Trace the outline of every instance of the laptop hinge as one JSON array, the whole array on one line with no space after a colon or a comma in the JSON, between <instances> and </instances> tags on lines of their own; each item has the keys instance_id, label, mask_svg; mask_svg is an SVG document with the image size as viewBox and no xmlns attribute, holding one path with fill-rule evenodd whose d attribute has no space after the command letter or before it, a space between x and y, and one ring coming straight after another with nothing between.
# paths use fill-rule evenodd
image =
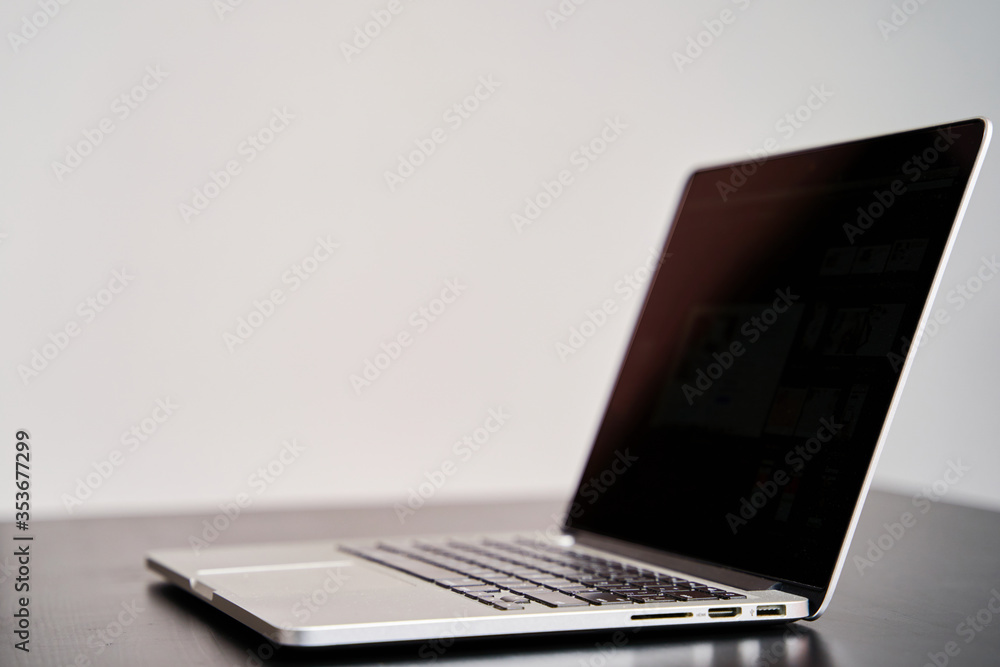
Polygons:
<instances>
[{"instance_id":1,"label":"laptop hinge","mask_svg":"<svg viewBox=\"0 0 1000 667\"><path fill-rule=\"evenodd\" d=\"M779 587L780 582L770 579L695 560L625 541L579 530L567 531L578 544L605 551L648 563L745 590L766 590Z\"/></svg>"}]
</instances>

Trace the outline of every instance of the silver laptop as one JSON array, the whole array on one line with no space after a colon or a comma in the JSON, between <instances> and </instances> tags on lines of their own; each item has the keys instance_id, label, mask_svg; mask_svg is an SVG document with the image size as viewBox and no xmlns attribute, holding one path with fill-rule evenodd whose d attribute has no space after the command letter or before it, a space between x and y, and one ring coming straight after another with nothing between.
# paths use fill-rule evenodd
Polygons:
<instances>
[{"instance_id":1,"label":"silver laptop","mask_svg":"<svg viewBox=\"0 0 1000 667\"><path fill-rule=\"evenodd\" d=\"M877 459L949 254L991 132L988 120L971 120L699 170L689 178L582 477L563 524L543 534L479 534L273 544L156 551L146 557L150 569L278 643L306 647L674 625L784 622L819 617L830 603Z\"/></svg>"}]
</instances>

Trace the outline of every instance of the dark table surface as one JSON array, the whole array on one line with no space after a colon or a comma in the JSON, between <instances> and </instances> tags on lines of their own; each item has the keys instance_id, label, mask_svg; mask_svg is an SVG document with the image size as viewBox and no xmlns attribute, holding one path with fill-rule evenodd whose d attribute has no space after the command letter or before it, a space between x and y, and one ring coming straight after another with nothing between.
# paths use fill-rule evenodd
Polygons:
<instances>
[{"instance_id":1,"label":"dark table surface","mask_svg":"<svg viewBox=\"0 0 1000 667\"><path fill-rule=\"evenodd\" d=\"M482 665L489 662L606 667L617 665L938 665L1000 665L1000 612L1000 576L1000 514L935 502L922 514L909 497L874 492L870 497L832 605L821 620L762 628L683 628L464 641L431 650L439 662ZM16 570L14 531L12 524L0 525L0 665L226 665L427 664L421 644L341 649L275 648L259 635L193 597L167 585L143 567L143 555L148 549L187 546L190 534L201 535L205 515L33 522L30 528L30 654L13 648ZM447 531L544 529L561 509L560 503L530 503L425 507L401 525L389 507L242 514L218 538L215 544ZM900 522L905 511L914 516L908 527Z\"/></svg>"}]
</instances>

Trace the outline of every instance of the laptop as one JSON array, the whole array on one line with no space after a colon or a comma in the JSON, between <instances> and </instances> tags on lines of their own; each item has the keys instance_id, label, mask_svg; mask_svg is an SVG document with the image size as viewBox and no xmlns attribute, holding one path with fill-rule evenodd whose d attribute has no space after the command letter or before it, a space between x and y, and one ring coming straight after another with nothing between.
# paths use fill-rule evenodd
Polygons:
<instances>
[{"instance_id":1,"label":"laptop","mask_svg":"<svg viewBox=\"0 0 1000 667\"><path fill-rule=\"evenodd\" d=\"M688 180L580 481L561 525L535 534L493 533L172 549L147 554L148 568L281 645L324 646L695 624L769 623L818 618L830 604L883 442L924 328L990 135L987 119L975 119L779 155L758 154L746 161L698 170Z\"/></svg>"}]
</instances>

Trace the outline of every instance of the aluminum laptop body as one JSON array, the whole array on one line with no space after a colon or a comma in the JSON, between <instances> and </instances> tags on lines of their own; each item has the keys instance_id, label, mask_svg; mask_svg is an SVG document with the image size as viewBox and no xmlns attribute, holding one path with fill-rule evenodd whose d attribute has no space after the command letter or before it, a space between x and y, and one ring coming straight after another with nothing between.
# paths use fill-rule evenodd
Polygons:
<instances>
[{"instance_id":1,"label":"aluminum laptop body","mask_svg":"<svg viewBox=\"0 0 1000 667\"><path fill-rule=\"evenodd\" d=\"M988 143L990 122L971 120L698 170L688 180L576 493L567 508L564 524L544 535L497 534L308 542L163 550L146 555L149 568L281 645L322 646L688 624L757 623L818 618L830 602L877 460Z\"/></svg>"}]
</instances>

